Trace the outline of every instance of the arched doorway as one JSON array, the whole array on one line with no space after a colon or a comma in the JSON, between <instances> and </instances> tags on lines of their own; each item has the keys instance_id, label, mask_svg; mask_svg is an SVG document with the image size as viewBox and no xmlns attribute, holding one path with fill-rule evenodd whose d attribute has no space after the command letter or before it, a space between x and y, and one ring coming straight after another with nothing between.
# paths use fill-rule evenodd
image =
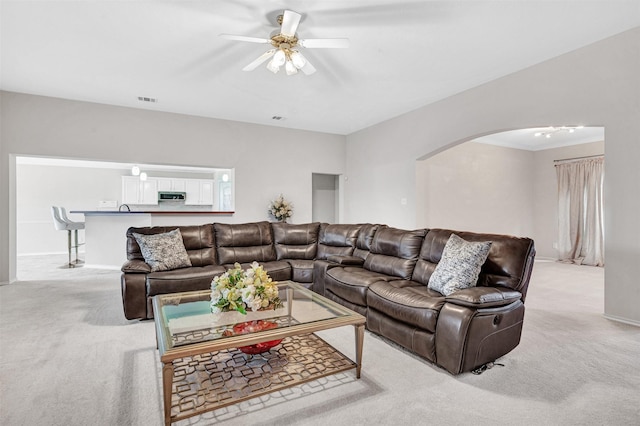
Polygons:
<instances>
[{"instance_id":1,"label":"arched doorway","mask_svg":"<svg viewBox=\"0 0 640 426\"><path fill-rule=\"evenodd\" d=\"M490 232L526 236L535 239L539 259L556 259L558 228L557 185L554 164L554 160L604 154L604 127L588 127L564 131L559 127L541 127L498 132L453 143L449 149L416 162L416 222L419 227L461 229L480 232Z\"/></svg>"}]
</instances>

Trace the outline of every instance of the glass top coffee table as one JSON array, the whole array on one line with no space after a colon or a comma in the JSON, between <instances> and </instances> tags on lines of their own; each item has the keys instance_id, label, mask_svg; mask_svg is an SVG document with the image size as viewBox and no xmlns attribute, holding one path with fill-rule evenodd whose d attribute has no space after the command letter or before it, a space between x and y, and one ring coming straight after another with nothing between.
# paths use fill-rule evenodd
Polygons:
<instances>
[{"instance_id":1,"label":"glass top coffee table","mask_svg":"<svg viewBox=\"0 0 640 426\"><path fill-rule=\"evenodd\" d=\"M284 305L279 309L254 312L249 311L244 315L236 311L211 314L209 290L158 295L153 298L153 304L158 350L163 367L162 374L165 425L193 416L286 388L351 369L356 369L356 377L360 378L365 322L364 317L292 281L278 282L279 295ZM351 360L313 333L318 331L352 324L355 329L355 360Z\"/></svg>"}]
</instances>

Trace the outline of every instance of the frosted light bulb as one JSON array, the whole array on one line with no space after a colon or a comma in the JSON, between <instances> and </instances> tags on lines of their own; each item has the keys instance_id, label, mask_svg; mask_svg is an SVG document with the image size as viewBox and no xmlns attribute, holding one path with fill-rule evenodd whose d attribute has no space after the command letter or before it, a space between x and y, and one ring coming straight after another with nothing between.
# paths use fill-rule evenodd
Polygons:
<instances>
[{"instance_id":1,"label":"frosted light bulb","mask_svg":"<svg viewBox=\"0 0 640 426\"><path fill-rule=\"evenodd\" d=\"M140 173L140 168L136 165L134 166L133 166L131 170L131 174L134 176L138 176Z\"/></svg>"},{"instance_id":2,"label":"frosted light bulb","mask_svg":"<svg viewBox=\"0 0 640 426\"><path fill-rule=\"evenodd\" d=\"M146 181L147 179L147 173L143 172L141 174L140 172L139 179L142 181Z\"/></svg>"},{"instance_id":3,"label":"frosted light bulb","mask_svg":"<svg viewBox=\"0 0 640 426\"><path fill-rule=\"evenodd\" d=\"M274 73L274 74L278 72L280 67L274 63L274 60L271 60L267 65L267 69Z\"/></svg>"},{"instance_id":4,"label":"frosted light bulb","mask_svg":"<svg viewBox=\"0 0 640 426\"><path fill-rule=\"evenodd\" d=\"M297 69L292 62L293 61L287 61L285 65L285 68L287 75L292 75L296 74L298 70Z\"/></svg>"},{"instance_id":5,"label":"frosted light bulb","mask_svg":"<svg viewBox=\"0 0 640 426\"><path fill-rule=\"evenodd\" d=\"M279 49L274 55L272 61L274 65L279 67L285 64L286 58L285 52L283 50Z\"/></svg>"},{"instance_id":6,"label":"frosted light bulb","mask_svg":"<svg viewBox=\"0 0 640 426\"><path fill-rule=\"evenodd\" d=\"M293 64L297 69L301 69L306 63L306 61L302 55L297 51L293 51L291 55L291 60Z\"/></svg>"}]
</instances>

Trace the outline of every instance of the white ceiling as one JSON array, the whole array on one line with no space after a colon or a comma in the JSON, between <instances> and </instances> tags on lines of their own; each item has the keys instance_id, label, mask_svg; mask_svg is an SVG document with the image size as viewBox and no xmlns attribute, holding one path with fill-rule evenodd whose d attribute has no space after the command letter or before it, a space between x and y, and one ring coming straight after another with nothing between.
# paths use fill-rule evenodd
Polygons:
<instances>
[{"instance_id":1,"label":"white ceiling","mask_svg":"<svg viewBox=\"0 0 640 426\"><path fill-rule=\"evenodd\" d=\"M640 0L555 1L551 0L381 1L377 0L303 1L120 1L116 0L80 1L1 1L1 90L18 92L331 133L345 135L626 30L640 25ZM274 17L286 7L304 15L297 32L301 38L349 37L351 44L349 49L303 49L304 54L318 70L315 74L288 76L282 71L275 76L263 66L249 73L240 69L268 49L267 45L228 41L217 36L223 32L265 38L276 28ZM157 98L158 103L141 103L138 96ZM273 116L283 116L280 121L271 120Z\"/></svg>"}]
</instances>

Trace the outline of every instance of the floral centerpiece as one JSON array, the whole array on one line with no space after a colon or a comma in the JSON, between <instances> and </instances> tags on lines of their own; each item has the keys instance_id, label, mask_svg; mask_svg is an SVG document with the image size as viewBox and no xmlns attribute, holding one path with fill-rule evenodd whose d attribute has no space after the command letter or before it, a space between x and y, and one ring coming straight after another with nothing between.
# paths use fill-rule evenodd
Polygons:
<instances>
[{"instance_id":1,"label":"floral centerpiece","mask_svg":"<svg viewBox=\"0 0 640 426\"><path fill-rule=\"evenodd\" d=\"M268 213L272 215L276 219L282 222L286 222L287 219L292 216L293 212L293 204L285 200L281 193L275 200L272 200L268 207Z\"/></svg>"},{"instance_id":2,"label":"floral centerpiece","mask_svg":"<svg viewBox=\"0 0 640 426\"><path fill-rule=\"evenodd\" d=\"M221 275L214 278L211 284L211 309L213 313L234 310L246 315L248 309L254 311L269 309L275 309L282 306L278 291L278 287L264 270L257 262L253 262L248 269L243 270L239 263L235 263L233 268Z\"/></svg>"}]
</instances>

